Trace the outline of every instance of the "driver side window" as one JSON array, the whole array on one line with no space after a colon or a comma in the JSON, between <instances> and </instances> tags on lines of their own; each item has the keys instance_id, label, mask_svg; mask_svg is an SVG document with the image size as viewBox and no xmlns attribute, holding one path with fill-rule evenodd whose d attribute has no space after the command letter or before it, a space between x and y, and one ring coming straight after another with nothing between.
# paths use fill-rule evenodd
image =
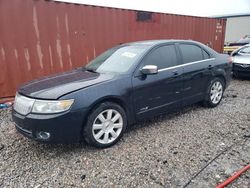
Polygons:
<instances>
[{"instance_id":1,"label":"driver side window","mask_svg":"<svg viewBox=\"0 0 250 188\"><path fill-rule=\"evenodd\" d=\"M162 46L155 49L150 53L148 54L144 60L144 65L155 65L157 66L159 70L162 69L178 65L177 58L175 47L174 45L165 45L167 46Z\"/></svg>"}]
</instances>

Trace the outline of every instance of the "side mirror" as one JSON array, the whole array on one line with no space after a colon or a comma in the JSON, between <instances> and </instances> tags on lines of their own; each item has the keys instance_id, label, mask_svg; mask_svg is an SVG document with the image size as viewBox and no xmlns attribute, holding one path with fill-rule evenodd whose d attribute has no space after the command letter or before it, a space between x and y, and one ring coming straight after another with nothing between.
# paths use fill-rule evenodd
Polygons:
<instances>
[{"instance_id":1,"label":"side mirror","mask_svg":"<svg viewBox=\"0 0 250 188\"><path fill-rule=\"evenodd\" d=\"M141 70L142 74L148 75L153 74L157 74L158 72L158 67L155 65L148 65L144 66Z\"/></svg>"}]
</instances>

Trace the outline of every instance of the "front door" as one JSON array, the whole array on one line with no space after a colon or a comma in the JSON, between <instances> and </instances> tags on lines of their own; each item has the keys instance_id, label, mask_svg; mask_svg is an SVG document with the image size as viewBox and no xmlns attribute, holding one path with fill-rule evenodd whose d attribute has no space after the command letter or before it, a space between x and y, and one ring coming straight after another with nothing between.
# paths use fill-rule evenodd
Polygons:
<instances>
[{"instance_id":1,"label":"front door","mask_svg":"<svg viewBox=\"0 0 250 188\"><path fill-rule=\"evenodd\" d=\"M156 65L158 68L158 73L151 75L142 75L139 70L132 79L133 89L133 97L136 114L137 119L148 117L158 114L163 113L169 110L179 106L181 103L182 76L183 68L178 66L179 60L176 53L176 48L174 44L170 45L166 45L158 47L150 51L143 59L138 70L144 66L147 65Z\"/></svg>"}]
</instances>

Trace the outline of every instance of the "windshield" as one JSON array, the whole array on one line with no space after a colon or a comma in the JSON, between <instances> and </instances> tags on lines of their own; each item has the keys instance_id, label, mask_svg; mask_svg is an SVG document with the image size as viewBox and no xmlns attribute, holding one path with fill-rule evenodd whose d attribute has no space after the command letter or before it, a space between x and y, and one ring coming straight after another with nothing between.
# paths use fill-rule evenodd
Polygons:
<instances>
[{"instance_id":1,"label":"windshield","mask_svg":"<svg viewBox=\"0 0 250 188\"><path fill-rule=\"evenodd\" d=\"M240 50L240 53L249 54L250 54L250 45L249 47L245 47Z\"/></svg>"},{"instance_id":2,"label":"windshield","mask_svg":"<svg viewBox=\"0 0 250 188\"><path fill-rule=\"evenodd\" d=\"M149 47L147 46L141 46L137 45L139 46L121 46L113 48L110 49L103 53L99 56L90 62L86 67L86 69L90 71L94 71L100 73L124 73L128 71L137 61L144 53Z\"/></svg>"}]
</instances>

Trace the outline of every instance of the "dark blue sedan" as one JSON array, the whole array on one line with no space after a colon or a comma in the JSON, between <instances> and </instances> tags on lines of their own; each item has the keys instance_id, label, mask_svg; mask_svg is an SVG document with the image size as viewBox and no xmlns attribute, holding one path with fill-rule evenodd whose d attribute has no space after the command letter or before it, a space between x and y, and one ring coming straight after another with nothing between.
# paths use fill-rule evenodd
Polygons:
<instances>
[{"instance_id":1,"label":"dark blue sedan","mask_svg":"<svg viewBox=\"0 0 250 188\"><path fill-rule=\"evenodd\" d=\"M193 103L202 102L205 106L214 107L220 103L225 89L228 85L231 77L232 63L228 55L219 54L210 48L198 42L183 40L159 40L155 41L145 41L123 44L110 49L105 52L93 60L86 66L67 72L38 80L33 81L21 86L17 92L13 109L13 119L16 124L16 129L24 135L37 141L63 143L77 142L83 139L93 146L105 148L113 145L120 139L128 125L132 124L139 120L147 118L174 110Z\"/></svg>"}]
</instances>

